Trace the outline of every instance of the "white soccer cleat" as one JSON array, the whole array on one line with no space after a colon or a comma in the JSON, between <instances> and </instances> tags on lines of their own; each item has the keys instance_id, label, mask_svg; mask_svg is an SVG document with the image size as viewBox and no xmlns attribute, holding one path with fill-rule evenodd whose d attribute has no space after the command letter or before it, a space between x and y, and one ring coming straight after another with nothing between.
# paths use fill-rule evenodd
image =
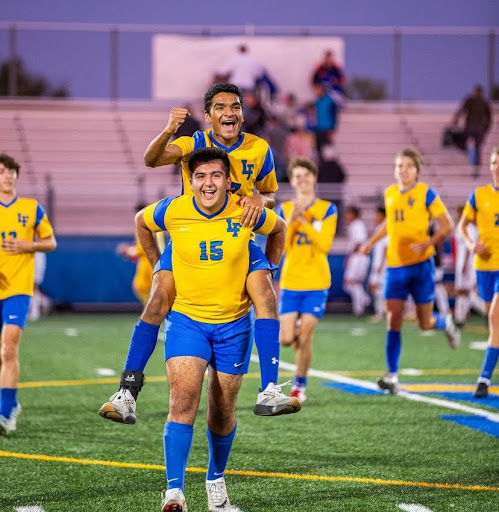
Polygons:
<instances>
[{"instance_id":1,"label":"white soccer cleat","mask_svg":"<svg viewBox=\"0 0 499 512\"><path fill-rule=\"evenodd\" d=\"M128 424L135 424L136 420L136 402L131 392L127 389L120 389L118 392L111 396L109 402L107 402L99 409L99 415L104 418L117 422Z\"/></svg>"},{"instance_id":2,"label":"white soccer cleat","mask_svg":"<svg viewBox=\"0 0 499 512\"><path fill-rule=\"evenodd\" d=\"M389 391L390 394L397 394L400 389L398 379L396 375L391 376L386 374L385 376L378 378L376 382L379 388L385 390Z\"/></svg>"},{"instance_id":3,"label":"white soccer cleat","mask_svg":"<svg viewBox=\"0 0 499 512\"><path fill-rule=\"evenodd\" d=\"M186 512L188 511L185 498L183 491L179 488L172 488L163 493L162 494L162 507L161 512Z\"/></svg>"},{"instance_id":4,"label":"white soccer cleat","mask_svg":"<svg viewBox=\"0 0 499 512\"><path fill-rule=\"evenodd\" d=\"M228 496L225 483L225 479L222 477L216 480L206 481L206 489L208 497L208 507L210 512L215 512L219 511L224 512L243 512L237 506L231 505Z\"/></svg>"},{"instance_id":5,"label":"white soccer cleat","mask_svg":"<svg viewBox=\"0 0 499 512\"><path fill-rule=\"evenodd\" d=\"M445 334L449 345L451 349L456 349L459 347L461 340L461 332L457 327L451 314L446 315L446 321Z\"/></svg>"},{"instance_id":6,"label":"white soccer cleat","mask_svg":"<svg viewBox=\"0 0 499 512\"><path fill-rule=\"evenodd\" d=\"M257 401L253 411L255 415L264 416L274 416L286 414L290 414L298 412L301 408L299 400L295 397L289 397L283 394L280 387L290 384L290 381L281 385L270 383L267 385L266 389L260 392L257 397Z\"/></svg>"},{"instance_id":7,"label":"white soccer cleat","mask_svg":"<svg viewBox=\"0 0 499 512\"><path fill-rule=\"evenodd\" d=\"M7 418L0 414L0 435L5 435L6 437L10 433L16 430L17 426L17 419L22 410L20 403L18 403L13 409L9 418Z\"/></svg>"}]
</instances>

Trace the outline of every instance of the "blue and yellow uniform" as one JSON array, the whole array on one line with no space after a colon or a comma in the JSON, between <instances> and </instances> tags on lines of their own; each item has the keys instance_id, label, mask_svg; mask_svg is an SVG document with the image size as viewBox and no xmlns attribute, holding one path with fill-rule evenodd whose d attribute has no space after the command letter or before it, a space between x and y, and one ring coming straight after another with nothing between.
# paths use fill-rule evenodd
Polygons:
<instances>
[{"instance_id":1,"label":"blue and yellow uniform","mask_svg":"<svg viewBox=\"0 0 499 512\"><path fill-rule=\"evenodd\" d=\"M268 261L250 261L249 244L252 232L250 228L241 228L240 219L243 210L237 204L239 197L228 193L223 207L215 214L207 215L200 211L193 195L183 195L176 198L167 198L147 207L144 212L144 221L152 232L167 230L171 237L173 273L176 286L176 297L166 324L167 338L165 345L166 359L180 355L201 357L209 361L213 367L226 373L245 373L248 367L252 336L252 327L249 313L251 304L245 286L248 270L252 264L257 266L253 269L268 268ZM278 217L272 210L264 209L261 218L252 230L265 235L273 230Z\"/></svg>"},{"instance_id":2,"label":"blue and yellow uniform","mask_svg":"<svg viewBox=\"0 0 499 512\"><path fill-rule=\"evenodd\" d=\"M275 192L278 188L272 152L267 142L258 136L242 132L237 143L230 147L223 146L214 139L210 128L203 132L199 131L195 132L192 137L186 136L180 137L171 143L179 147L182 152L182 193L190 194L190 182L187 162L191 153L195 150L207 147L216 147L227 152L231 166L230 173L232 184L232 192L242 196L252 196L255 188L260 192Z\"/></svg>"},{"instance_id":3,"label":"blue and yellow uniform","mask_svg":"<svg viewBox=\"0 0 499 512\"><path fill-rule=\"evenodd\" d=\"M0 289L0 298L2 309L3 322L24 326L25 321L29 306L29 298L33 295L34 287L34 253L10 254L1 249L0 254L0 271L7 279L7 289ZM43 208L35 199L16 197L8 204L0 203L0 234L2 242L10 238L18 238L30 241L34 240L35 235L40 238L50 237L53 233L52 227ZM19 309L14 312L9 309L8 314L6 314L8 307L7 299L19 296L23 297L18 304Z\"/></svg>"},{"instance_id":4,"label":"blue and yellow uniform","mask_svg":"<svg viewBox=\"0 0 499 512\"><path fill-rule=\"evenodd\" d=\"M488 185L477 187L470 195L463 211L463 216L469 221L475 224L478 229L478 241L482 242L487 248L487 255L474 254L474 266L477 272L477 277L478 287L481 298L487 302L491 302L494 294L499 292L499 190L489 183Z\"/></svg>"},{"instance_id":5,"label":"blue and yellow uniform","mask_svg":"<svg viewBox=\"0 0 499 512\"><path fill-rule=\"evenodd\" d=\"M435 269L433 259L434 247L430 245L424 253L418 254L411 249L410 244L426 242L430 240L429 230L431 218L437 218L446 213L447 209L436 192L426 184L421 182L416 182L410 189L401 191L396 183L386 188L384 196L386 213L386 222L388 241L386 261L387 270L384 296L388 299L396 299L405 300L410 292L417 304L427 303L434 300Z\"/></svg>"},{"instance_id":6,"label":"blue and yellow uniform","mask_svg":"<svg viewBox=\"0 0 499 512\"><path fill-rule=\"evenodd\" d=\"M306 222L302 223L297 219L290 225L289 220L293 207L293 201L284 202L277 209L277 213L285 219L288 225L285 249L285 258L280 277L281 297L280 310L281 314L292 312L309 313L321 318L325 310L325 306L329 289L331 285L331 277L330 268L327 256L335 235L337 223L337 209L335 204L317 198L305 211L304 215Z\"/></svg>"}]
</instances>

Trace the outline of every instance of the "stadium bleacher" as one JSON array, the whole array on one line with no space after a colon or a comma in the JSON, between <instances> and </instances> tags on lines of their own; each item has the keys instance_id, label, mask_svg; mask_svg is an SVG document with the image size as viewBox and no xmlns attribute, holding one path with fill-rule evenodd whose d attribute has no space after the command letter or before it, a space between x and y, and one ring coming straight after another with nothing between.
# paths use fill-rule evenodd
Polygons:
<instances>
[{"instance_id":1,"label":"stadium bleacher","mask_svg":"<svg viewBox=\"0 0 499 512\"><path fill-rule=\"evenodd\" d=\"M153 202L166 195L177 195L180 190L180 174L173 168L148 169L143 162L143 154L149 142L165 125L171 105L155 102L110 102L62 100L16 100L0 100L0 150L13 155L19 160L27 177L19 182L19 192L39 199L49 209L59 234L126 235L133 233L134 206L138 201ZM425 163L423 179L437 189L450 209L462 203L476 184L465 153L453 148L443 148L441 144L442 132L449 123L457 104L411 103L350 103L341 115L340 126L336 141L341 162L346 170L347 180L343 185L321 184L318 196L333 198L341 194L344 203L356 203L367 209L375 207L385 186L393 182L391 170L395 153L404 146L415 146L423 155ZM499 142L499 125L496 121L483 147L483 158L485 163L492 146ZM282 184L279 199L287 199L291 193L288 185ZM486 181L488 170L484 162L479 182Z\"/></svg>"}]
</instances>

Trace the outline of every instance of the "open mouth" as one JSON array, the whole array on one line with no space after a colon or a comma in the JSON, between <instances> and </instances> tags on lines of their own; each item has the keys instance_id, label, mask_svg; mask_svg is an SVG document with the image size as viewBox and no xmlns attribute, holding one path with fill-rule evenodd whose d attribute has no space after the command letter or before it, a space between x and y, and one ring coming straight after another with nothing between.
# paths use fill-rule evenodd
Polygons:
<instances>
[{"instance_id":1,"label":"open mouth","mask_svg":"<svg viewBox=\"0 0 499 512\"><path fill-rule=\"evenodd\" d=\"M224 127L230 129L234 129L236 125L236 122L234 121L224 121L220 124Z\"/></svg>"},{"instance_id":2,"label":"open mouth","mask_svg":"<svg viewBox=\"0 0 499 512\"><path fill-rule=\"evenodd\" d=\"M202 192L203 196L207 199L213 199L214 195L215 197L215 190L203 190Z\"/></svg>"}]
</instances>

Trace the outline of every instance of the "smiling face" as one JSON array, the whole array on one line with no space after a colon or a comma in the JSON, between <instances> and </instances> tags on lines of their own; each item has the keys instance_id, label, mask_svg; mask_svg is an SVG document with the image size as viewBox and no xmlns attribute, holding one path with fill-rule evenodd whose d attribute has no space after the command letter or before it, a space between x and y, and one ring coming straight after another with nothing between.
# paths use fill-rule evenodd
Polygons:
<instances>
[{"instance_id":1,"label":"smiling face","mask_svg":"<svg viewBox=\"0 0 499 512\"><path fill-rule=\"evenodd\" d=\"M314 189L317 179L315 175L308 169L302 166L297 166L292 169L290 176L290 183L292 187L296 189L297 192L303 195L314 195Z\"/></svg>"},{"instance_id":2,"label":"smiling face","mask_svg":"<svg viewBox=\"0 0 499 512\"><path fill-rule=\"evenodd\" d=\"M231 187L231 181L224 170L222 160L215 159L209 162L199 164L194 170L191 177L191 188L195 196L196 205L204 213L210 215L220 210L224 204L226 195Z\"/></svg>"},{"instance_id":3,"label":"smiling face","mask_svg":"<svg viewBox=\"0 0 499 512\"><path fill-rule=\"evenodd\" d=\"M417 167L415 161L411 157L403 155L398 155L395 161L395 166L394 175L397 182L401 188L405 189L409 187L415 183L418 177L418 172Z\"/></svg>"},{"instance_id":4,"label":"smiling face","mask_svg":"<svg viewBox=\"0 0 499 512\"><path fill-rule=\"evenodd\" d=\"M209 112L205 112L205 119L208 124L211 124L213 135L216 141L227 147L233 146L239 139L239 135L243 121L244 122L242 105L240 99L237 94L224 92L220 92L213 97L210 107Z\"/></svg>"}]
</instances>

